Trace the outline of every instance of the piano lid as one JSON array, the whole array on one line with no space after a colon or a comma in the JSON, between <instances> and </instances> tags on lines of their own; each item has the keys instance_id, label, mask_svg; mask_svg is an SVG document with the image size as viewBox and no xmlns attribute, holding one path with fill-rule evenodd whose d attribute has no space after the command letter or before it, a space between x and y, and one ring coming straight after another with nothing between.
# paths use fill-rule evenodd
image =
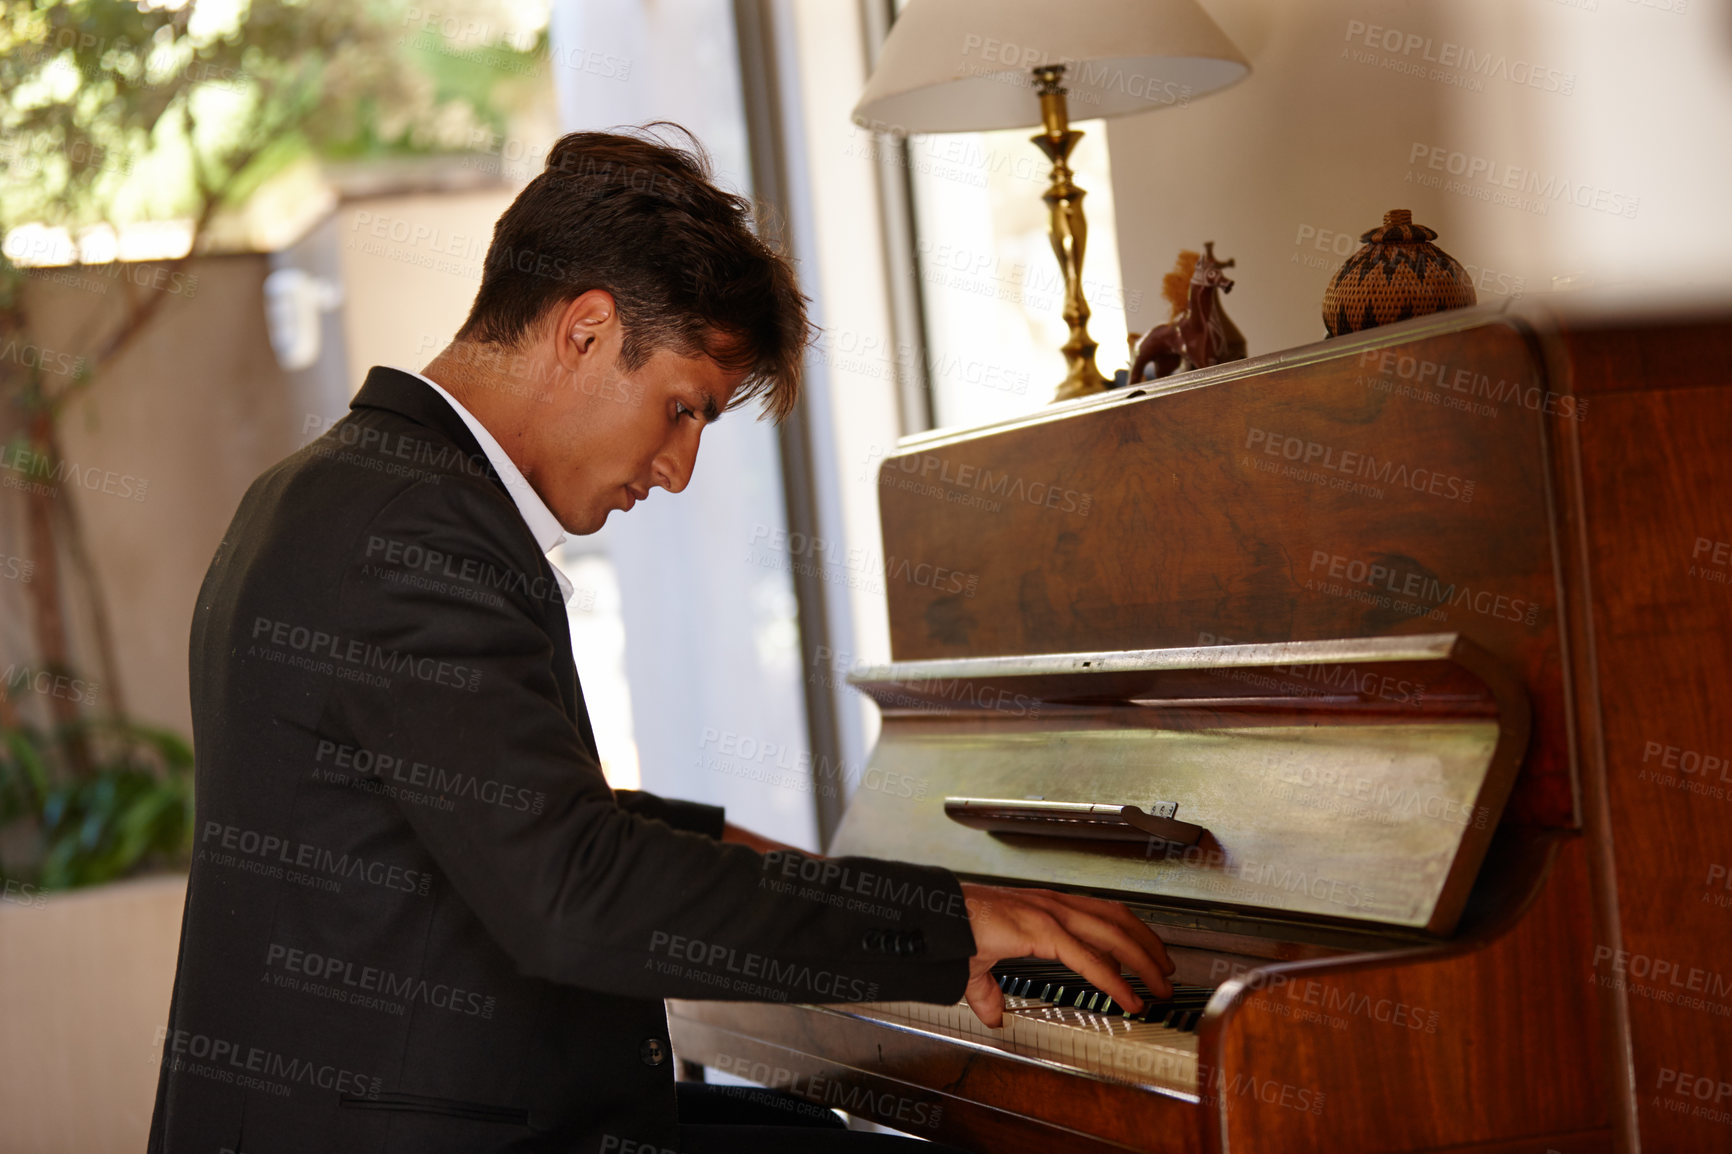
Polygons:
<instances>
[{"instance_id":1,"label":"piano lid","mask_svg":"<svg viewBox=\"0 0 1732 1154\"><path fill-rule=\"evenodd\" d=\"M878 703L885 717L881 737L829 852L878 856L945 866L966 876L1103 891L1122 898L1449 934L1453 929L1510 791L1528 735L1528 704L1521 686L1486 653L1457 633L1181 649L906 662L861 671L849 679ZM1158 833L1126 838L1126 823Z\"/></svg>"}]
</instances>

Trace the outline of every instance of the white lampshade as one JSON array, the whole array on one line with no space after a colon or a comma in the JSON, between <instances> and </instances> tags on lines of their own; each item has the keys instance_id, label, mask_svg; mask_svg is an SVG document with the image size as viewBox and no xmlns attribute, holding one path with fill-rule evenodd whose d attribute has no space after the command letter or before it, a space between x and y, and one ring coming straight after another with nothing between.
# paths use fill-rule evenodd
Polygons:
<instances>
[{"instance_id":1,"label":"white lampshade","mask_svg":"<svg viewBox=\"0 0 1732 1154\"><path fill-rule=\"evenodd\" d=\"M1063 64L1071 118L1079 120L1123 115L1179 104L1236 82L1250 71L1246 58L1194 0L911 0L895 21L853 119L864 128L899 134L994 130L1039 124L1040 110L1032 71L1039 66Z\"/></svg>"}]
</instances>

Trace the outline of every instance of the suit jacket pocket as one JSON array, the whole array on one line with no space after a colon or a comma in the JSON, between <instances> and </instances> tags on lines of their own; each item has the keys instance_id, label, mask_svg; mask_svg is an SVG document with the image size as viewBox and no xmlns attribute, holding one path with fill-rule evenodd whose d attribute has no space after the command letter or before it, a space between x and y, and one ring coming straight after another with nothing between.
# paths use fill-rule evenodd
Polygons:
<instances>
[{"instance_id":1,"label":"suit jacket pocket","mask_svg":"<svg viewBox=\"0 0 1732 1154\"><path fill-rule=\"evenodd\" d=\"M341 1095L340 1104L343 1108L423 1113L486 1122L528 1126L530 1113L527 1108L503 1106L409 1093L395 1092L366 1096L347 1094Z\"/></svg>"}]
</instances>

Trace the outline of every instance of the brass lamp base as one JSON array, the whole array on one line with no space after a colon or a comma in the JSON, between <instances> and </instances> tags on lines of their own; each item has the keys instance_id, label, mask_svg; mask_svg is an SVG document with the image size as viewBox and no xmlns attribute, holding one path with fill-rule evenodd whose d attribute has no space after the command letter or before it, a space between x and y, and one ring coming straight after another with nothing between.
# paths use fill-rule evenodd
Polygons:
<instances>
[{"instance_id":1,"label":"brass lamp base","mask_svg":"<svg viewBox=\"0 0 1732 1154\"><path fill-rule=\"evenodd\" d=\"M1093 363L1092 354L1095 346L1091 345L1079 364L1075 363L1055 391L1053 401L1062 401L1104 392L1109 384ZM1062 347L1070 360L1069 345Z\"/></svg>"},{"instance_id":2,"label":"brass lamp base","mask_svg":"<svg viewBox=\"0 0 1732 1154\"><path fill-rule=\"evenodd\" d=\"M1063 316L1071 332L1062 348L1069 372L1056 390L1054 400L1066 400L1105 391L1107 382L1095 365L1094 355L1098 346L1086 330L1090 312L1083 292L1082 269L1088 231L1081 204L1086 192L1075 185L1067 159L1083 133L1068 128L1067 90L1061 86L1063 64L1034 69L1042 111L1042 131L1031 139L1052 162L1051 183L1042 197L1049 209L1049 239L1065 280Z\"/></svg>"}]
</instances>

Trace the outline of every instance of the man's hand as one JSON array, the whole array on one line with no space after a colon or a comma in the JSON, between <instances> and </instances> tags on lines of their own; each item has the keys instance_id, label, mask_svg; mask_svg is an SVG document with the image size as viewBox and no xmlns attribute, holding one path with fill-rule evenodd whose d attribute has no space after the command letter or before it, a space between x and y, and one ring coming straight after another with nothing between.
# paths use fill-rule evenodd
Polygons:
<instances>
[{"instance_id":1,"label":"man's hand","mask_svg":"<svg viewBox=\"0 0 1732 1154\"><path fill-rule=\"evenodd\" d=\"M1168 976L1175 970L1160 939L1122 903L1035 889L1008 888L962 883L977 951L971 960L965 999L983 1023L995 1029L1003 1024L1003 996L990 971L1000 959L1030 956L1059 961L1133 1012L1144 1006L1119 973L1121 964L1143 979L1151 990L1164 997L1172 993Z\"/></svg>"}]
</instances>

